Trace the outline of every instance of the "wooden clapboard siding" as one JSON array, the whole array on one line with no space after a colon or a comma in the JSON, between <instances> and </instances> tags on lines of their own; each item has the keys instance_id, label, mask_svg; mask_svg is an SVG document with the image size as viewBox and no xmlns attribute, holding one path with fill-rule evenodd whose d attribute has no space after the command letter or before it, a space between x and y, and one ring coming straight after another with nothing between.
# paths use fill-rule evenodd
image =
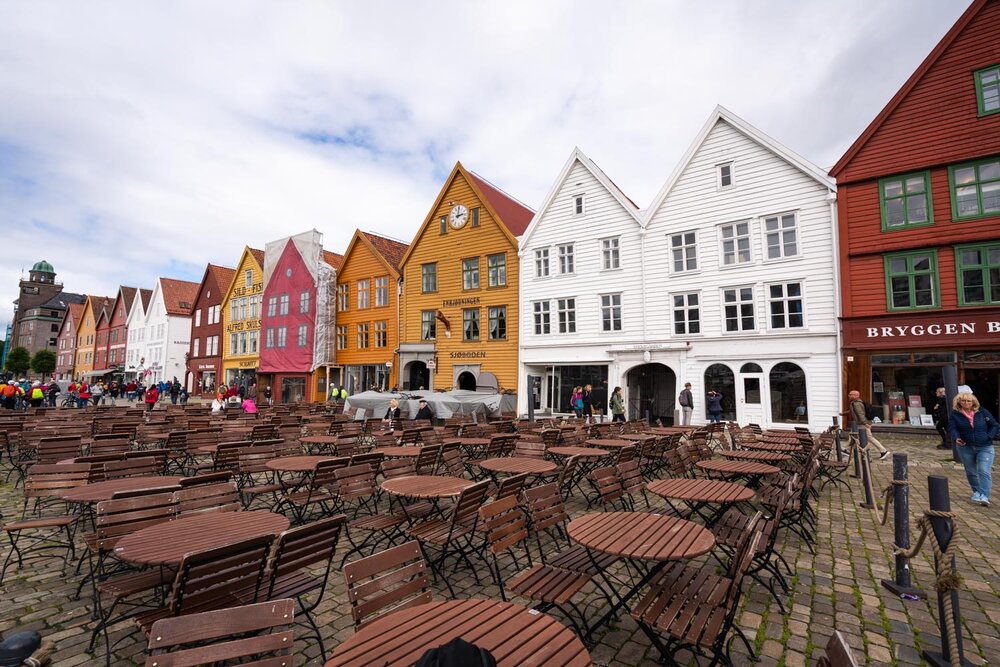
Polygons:
<instances>
[{"instance_id":1,"label":"wooden clapboard siding","mask_svg":"<svg viewBox=\"0 0 1000 667\"><path fill-rule=\"evenodd\" d=\"M337 275L337 285L349 285L349 307L346 311L337 309L336 327L347 326L347 348L335 351L338 366L356 365L383 364L394 360L394 353L399 341L397 311L398 302L397 285L399 274L396 268L379 253L362 232L356 230L344 257ZM388 277L388 302L386 306L375 306L375 280L380 277ZM369 309L358 309L358 280L369 280ZM387 328L387 343L385 348L375 348L375 323L385 320ZM369 348L358 349L357 327L359 323L369 323ZM390 386L397 382L398 370L394 365L390 377Z\"/></svg>"},{"instance_id":2,"label":"wooden clapboard siding","mask_svg":"<svg viewBox=\"0 0 1000 667\"><path fill-rule=\"evenodd\" d=\"M518 266L517 243L502 221L494 217L485 199L479 197L466 170L457 164L421 229L411 244L402 266L404 290L401 342L419 343L421 334L421 312L425 310L441 311L450 322L452 335L450 339L445 337L443 324L438 321L436 347L437 365L432 385L439 390L454 385L453 369L457 365L480 365L481 371L495 373L502 388L515 388L517 380L518 346ZM507 340L488 341L488 310L489 306L507 306ZM488 288L487 256L500 253L506 256L506 287ZM448 215L455 204L464 204L470 210L470 220L461 229L440 233L439 218ZM480 341L464 342L462 338L463 311L465 307L480 309ZM480 289L462 290L462 260L478 256L480 263ZM425 293L421 290L421 265L437 262L437 292ZM479 297L479 306L445 306L445 301ZM484 358L454 358L450 355L470 352L485 353ZM479 207L480 222L478 227L472 227L471 210Z\"/></svg>"},{"instance_id":3,"label":"wooden clapboard siding","mask_svg":"<svg viewBox=\"0 0 1000 667\"><path fill-rule=\"evenodd\" d=\"M231 318L230 301L235 297L263 295L263 252L246 247L243 252L230 285L225 287L226 291L221 305L222 325L222 359L223 377L219 379L220 386L225 380L225 371L231 369L255 369L259 362L259 347L261 343L258 339L258 352L243 354L233 350L231 346L230 335L235 328L241 331L258 331L258 337L261 325L260 312L256 319L252 318L235 323ZM252 273L251 287L245 287L245 273L249 269ZM262 300L260 308L267 308Z\"/></svg>"},{"instance_id":4,"label":"wooden clapboard siding","mask_svg":"<svg viewBox=\"0 0 1000 667\"><path fill-rule=\"evenodd\" d=\"M80 377L82 373L94 370L94 365L96 345L96 335L97 319L101 311L101 306L106 299L105 297L88 296L76 331L77 338L75 372L76 376Z\"/></svg>"}]
</instances>

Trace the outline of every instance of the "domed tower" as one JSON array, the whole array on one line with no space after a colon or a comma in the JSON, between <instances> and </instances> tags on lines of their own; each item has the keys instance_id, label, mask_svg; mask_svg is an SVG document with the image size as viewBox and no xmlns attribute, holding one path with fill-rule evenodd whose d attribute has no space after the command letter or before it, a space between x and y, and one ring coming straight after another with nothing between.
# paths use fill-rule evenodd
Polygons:
<instances>
[{"instance_id":1,"label":"domed tower","mask_svg":"<svg viewBox=\"0 0 1000 667\"><path fill-rule=\"evenodd\" d=\"M42 260L33 265L29 273L29 282L40 283L54 284L56 274L52 265L46 261Z\"/></svg>"}]
</instances>

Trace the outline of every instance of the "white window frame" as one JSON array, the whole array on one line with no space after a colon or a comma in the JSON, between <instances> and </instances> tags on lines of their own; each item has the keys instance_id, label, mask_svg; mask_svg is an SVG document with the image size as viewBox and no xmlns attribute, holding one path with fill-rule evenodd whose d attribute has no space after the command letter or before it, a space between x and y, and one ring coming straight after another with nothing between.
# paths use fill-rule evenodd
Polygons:
<instances>
[{"instance_id":1,"label":"white window frame","mask_svg":"<svg viewBox=\"0 0 1000 667\"><path fill-rule=\"evenodd\" d=\"M358 323L356 328L357 332L357 337L358 349L368 349L370 341L369 336L369 326L367 322L363 323Z\"/></svg>"},{"instance_id":2,"label":"white window frame","mask_svg":"<svg viewBox=\"0 0 1000 667\"><path fill-rule=\"evenodd\" d=\"M349 312L349 283L341 283L337 285L337 302L338 312Z\"/></svg>"},{"instance_id":3,"label":"white window frame","mask_svg":"<svg viewBox=\"0 0 1000 667\"><path fill-rule=\"evenodd\" d=\"M195 337L193 341L193 348L192 357L200 357L200 338ZM111 351L114 352L114 350Z\"/></svg>"},{"instance_id":4,"label":"white window frame","mask_svg":"<svg viewBox=\"0 0 1000 667\"><path fill-rule=\"evenodd\" d=\"M382 320L374 322L375 344L375 348L383 348L387 347L387 321Z\"/></svg>"},{"instance_id":5,"label":"white window frame","mask_svg":"<svg viewBox=\"0 0 1000 667\"><path fill-rule=\"evenodd\" d=\"M507 340L507 327L506 304L499 306L491 306L487 308L487 328L488 326L487 340ZM499 325L501 321L503 324L502 336L498 335L494 336L494 324L497 324L497 332L499 335Z\"/></svg>"},{"instance_id":6,"label":"white window frame","mask_svg":"<svg viewBox=\"0 0 1000 667\"><path fill-rule=\"evenodd\" d=\"M462 272L462 289L466 291L479 289L481 284L480 277L480 257L469 257L461 260Z\"/></svg>"},{"instance_id":7,"label":"white window frame","mask_svg":"<svg viewBox=\"0 0 1000 667\"><path fill-rule=\"evenodd\" d=\"M717 228L719 247L720 268L726 268L753 264L753 226L750 220L742 220L720 224ZM746 250L749 258L745 261L734 261L730 263L726 263L726 242L733 242L733 255L735 259L739 260L739 242L745 235L738 234L739 226L746 225ZM730 227L733 231L733 236L727 238L724 231Z\"/></svg>"},{"instance_id":8,"label":"white window frame","mask_svg":"<svg viewBox=\"0 0 1000 667\"><path fill-rule=\"evenodd\" d=\"M194 321L194 327L201 327L201 319L202 311L200 308L195 310Z\"/></svg>"},{"instance_id":9,"label":"white window frame","mask_svg":"<svg viewBox=\"0 0 1000 667\"><path fill-rule=\"evenodd\" d=\"M471 308L469 309L463 309L463 317L462 340L466 342L472 342L479 341L481 337L480 317L481 313L479 308ZM474 332L472 329L474 326Z\"/></svg>"},{"instance_id":10,"label":"white window frame","mask_svg":"<svg viewBox=\"0 0 1000 667\"><path fill-rule=\"evenodd\" d=\"M762 256L765 262L771 262L802 257L801 240L799 232L798 215L797 211L787 211L761 217L761 232ZM786 243L784 237L790 230L794 236L795 253L786 254L785 249ZM771 236L777 236L779 240L777 247L779 251L778 257L770 257L770 240ZM769 231L768 226L770 221L775 221L778 225L776 231ZM782 226L787 218L791 218L793 225L789 228Z\"/></svg>"},{"instance_id":11,"label":"white window frame","mask_svg":"<svg viewBox=\"0 0 1000 667\"><path fill-rule=\"evenodd\" d=\"M606 271L617 270L621 270L621 245L620 236L601 238L602 264L602 270Z\"/></svg>"},{"instance_id":12,"label":"white window frame","mask_svg":"<svg viewBox=\"0 0 1000 667\"><path fill-rule=\"evenodd\" d=\"M299 324L297 334L297 345L301 348L306 347L308 338L308 325L303 323L304 324Z\"/></svg>"},{"instance_id":13,"label":"white window frame","mask_svg":"<svg viewBox=\"0 0 1000 667\"><path fill-rule=\"evenodd\" d=\"M586 214L586 198L585 194L581 193L573 196L573 216L582 216Z\"/></svg>"},{"instance_id":14,"label":"white window frame","mask_svg":"<svg viewBox=\"0 0 1000 667\"><path fill-rule=\"evenodd\" d=\"M270 349L274 348L275 344L275 329L272 327L268 327L265 331L265 348Z\"/></svg>"},{"instance_id":15,"label":"white window frame","mask_svg":"<svg viewBox=\"0 0 1000 667\"><path fill-rule=\"evenodd\" d=\"M245 287L249 288L252 287L253 273L252 269L246 269L244 273L244 277Z\"/></svg>"},{"instance_id":16,"label":"white window frame","mask_svg":"<svg viewBox=\"0 0 1000 667\"><path fill-rule=\"evenodd\" d=\"M388 306L388 302L389 276L381 276L375 278L375 307L381 307Z\"/></svg>"},{"instance_id":17,"label":"white window frame","mask_svg":"<svg viewBox=\"0 0 1000 667\"><path fill-rule=\"evenodd\" d=\"M755 285L745 285L728 286L720 288L720 313L722 320L722 330L723 334L727 334L736 335L759 331L757 312L758 313L756 298L756 289ZM726 310L727 306L726 295L726 291L734 291L737 298L735 302L737 309L737 321L739 326L736 330L730 331L727 327L727 320L728 318ZM741 311L744 304L749 303L753 309L753 328L748 329L742 328L742 322L743 316ZM750 297L748 301L743 300L742 290L750 290Z\"/></svg>"},{"instance_id":18,"label":"white window frame","mask_svg":"<svg viewBox=\"0 0 1000 667\"><path fill-rule=\"evenodd\" d=\"M559 275L571 275L575 273L575 247L573 243L563 244L557 246L558 263Z\"/></svg>"},{"instance_id":19,"label":"white window frame","mask_svg":"<svg viewBox=\"0 0 1000 667\"><path fill-rule=\"evenodd\" d=\"M533 331L535 335L549 335L551 332L551 315L550 302L546 300L544 301L535 301L532 306L533 314Z\"/></svg>"},{"instance_id":20,"label":"white window frame","mask_svg":"<svg viewBox=\"0 0 1000 667\"><path fill-rule=\"evenodd\" d=\"M267 317L277 317L277 296L271 296L268 298L267 309Z\"/></svg>"},{"instance_id":21,"label":"white window frame","mask_svg":"<svg viewBox=\"0 0 1000 667\"><path fill-rule=\"evenodd\" d=\"M336 328L336 350L346 350L348 343L348 327L345 325L338 325Z\"/></svg>"},{"instance_id":22,"label":"white window frame","mask_svg":"<svg viewBox=\"0 0 1000 667\"><path fill-rule=\"evenodd\" d=\"M368 309L370 306L370 280L366 278L367 279L361 279L357 281L357 306L359 310L364 309Z\"/></svg>"},{"instance_id":23,"label":"white window frame","mask_svg":"<svg viewBox=\"0 0 1000 667\"><path fill-rule=\"evenodd\" d=\"M277 328L277 348L285 348L287 341L287 326L282 326Z\"/></svg>"},{"instance_id":24,"label":"white window frame","mask_svg":"<svg viewBox=\"0 0 1000 667\"><path fill-rule=\"evenodd\" d=\"M289 314L289 303L290 299L288 294L280 294L279 297L279 315L284 316Z\"/></svg>"},{"instance_id":25,"label":"white window frame","mask_svg":"<svg viewBox=\"0 0 1000 667\"><path fill-rule=\"evenodd\" d=\"M600 311L600 323L602 332L617 332L623 330L623 321L622 294L620 292L599 295Z\"/></svg>"},{"instance_id":26,"label":"white window frame","mask_svg":"<svg viewBox=\"0 0 1000 667\"><path fill-rule=\"evenodd\" d=\"M300 292L299 307L299 314L306 314L310 312L310 306L311 308L310 300L311 302L310 292L308 290Z\"/></svg>"},{"instance_id":27,"label":"white window frame","mask_svg":"<svg viewBox=\"0 0 1000 667\"><path fill-rule=\"evenodd\" d=\"M671 334L677 336L695 336L703 334L703 305L700 291L691 291L674 293L670 295L671 303ZM678 322L675 315L679 312L684 312L684 331L677 331L677 326ZM691 324L695 322L698 324L698 331L695 332L691 331ZM697 319L692 319L690 315L692 310L697 310ZM690 302L690 297L695 297L698 302L692 305ZM683 304L679 306L675 301L679 298L683 299Z\"/></svg>"},{"instance_id":28,"label":"white window frame","mask_svg":"<svg viewBox=\"0 0 1000 667\"><path fill-rule=\"evenodd\" d=\"M421 313L421 340L436 340L436 330L437 326L436 321L437 319L435 310L423 310Z\"/></svg>"},{"instance_id":29,"label":"white window frame","mask_svg":"<svg viewBox=\"0 0 1000 667\"><path fill-rule=\"evenodd\" d=\"M576 297L564 297L556 300L557 306L556 310L557 314L557 329L560 334L571 334L576 333Z\"/></svg>"},{"instance_id":30,"label":"white window frame","mask_svg":"<svg viewBox=\"0 0 1000 667\"><path fill-rule=\"evenodd\" d=\"M488 287L492 288L499 287L505 287L507 284L506 259L506 253L496 253L487 256Z\"/></svg>"},{"instance_id":31,"label":"white window frame","mask_svg":"<svg viewBox=\"0 0 1000 667\"><path fill-rule=\"evenodd\" d=\"M733 189L736 184L734 161L729 161L727 162L719 163L715 165L716 181L716 187L718 191L723 191ZM728 168L729 180L729 184L723 184L723 180L724 168Z\"/></svg>"},{"instance_id":32,"label":"white window frame","mask_svg":"<svg viewBox=\"0 0 1000 667\"><path fill-rule=\"evenodd\" d=\"M535 278L546 278L550 277L550 256L549 247L536 249L534 252L535 272Z\"/></svg>"},{"instance_id":33,"label":"white window frame","mask_svg":"<svg viewBox=\"0 0 1000 667\"><path fill-rule=\"evenodd\" d=\"M686 230L680 232L669 234L667 239L670 252L670 273L689 273L698 271L699 267L697 251L698 239L697 230ZM680 253L682 268L678 269L676 266L678 252ZM693 235L693 240L689 245L685 240L686 235ZM692 258L694 262L694 268L687 268L687 264ZM681 245L674 245L674 239L680 239Z\"/></svg>"},{"instance_id":34,"label":"white window frame","mask_svg":"<svg viewBox=\"0 0 1000 667\"><path fill-rule=\"evenodd\" d=\"M766 316L767 328L771 331L797 331L807 329L805 294L805 281L801 279L790 279L782 281L771 282L765 284ZM772 304L780 302L784 304L784 326L772 327ZM801 324L797 326L790 325L788 303L795 301L800 302L801 310ZM799 291L798 296L788 296L788 285L798 285ZM782 295L776 298L771 296L771 287L781 286L782 290Z\"/></svg>"}]
</instances>

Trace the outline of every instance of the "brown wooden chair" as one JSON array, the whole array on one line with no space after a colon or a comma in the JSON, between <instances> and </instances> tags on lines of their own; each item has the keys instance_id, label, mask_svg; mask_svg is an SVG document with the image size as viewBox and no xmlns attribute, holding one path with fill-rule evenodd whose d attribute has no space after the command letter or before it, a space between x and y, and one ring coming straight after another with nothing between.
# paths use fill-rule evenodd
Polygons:
<instances>
[{"instance_id":1,"label":"brown wooden chair","mask_svg":"<svg viewBox=\"0 0 1000 667\"><path fill-rule=\"evenodd\" d=\"M140 457L116 461L104 462L103 469L104 478L108 480L122 478L144 476L155 476L161 474L163 471L155 457Z\"/></svg>"},{"instance_id":2,"label":"brown wooden chair","mask_svg":"<svg viewBox=\"0 0 1000 667\"><path fill-rule=\"evenodd\" d=\"M232 473L228 471L223 471L219 472L214 472L182 478L179 482L179 486L183 488L229 482L232 478Z\"/></svg>"},{"instance_id":3,"label":"brown wooden chair","mask_svg":"<svg viewBox=\"0 0 1000 667\"><path fill-rule=\"evenodd\" d=\"M432 596L427 575L427 565L417 541L412 541L346 564L343 569L355 630L392 612L431 602Z\"/></svg>"},{"instance_id":4,"label":"brown wooden chair","mask_svg":"<svg viewBox=\"0 0 1000 667\"><path fill-rule=\"evenodd\" d=\"M293 643L294 600L282 599L249 605L158 620L152 625L147 650L146 667L177 667L195 665L235 662L244 666L269 667L292 663Z\"/></svg>"},{"instance_id":5,"label":"brown wooden chair","mask_svg":"<svg viewBox=\"0 0 1000 667\"><path fill-rule=\"evenodd\" d=\"M520 473L522 474L510 475L501 480L494 495L494 500L498 501L510 497L518 499L527 482L529 477L529 473Z\"/></svg>"},{"instance_id":6,"label":"brown wooden chair","mask_svg":"<svg viewBox=\"0 0 1000 667\"><path fill-rule=\"evenodd\" d=\"M361 514L363 509L366 514L377 514L376 498L379 488L375 481L375 477L377 468L369 464L359 464L339 468L335 471L336 487L338 497L334 507L338 509L346 509L352 516L356 517Z\"/></svg>"},{"instance_id":7,"label":"brown wooden chair","mask_svg":"<svg viewBox=\"0 0 1000 667\"><path fill-rule=\"evenodd\" d=\"M817 662L817 667L859 667L859 663L843 635L838 631L834 631L829 640L825 648L824 655L820 656Z\"/></svg>"},{"instance_id":8,"label":"brown wooden chair","mask_svg":"<svg viewBox=\"0 0 1000 667\"><path fill-rule=\"evenodd\" d=\"M651 508L645 489L646 485L641 472L639 463L637 459L632 459L626 462L620 462L615 467L622 491L624 499L630 510L635 510L635 497L637 493L641 496L647 509Z\"/></svg>"},{"instance_id":9,"label":"brown wooden chair","mask_svg":"<svg viewBox=\"0 0 1000 667\"><path fill-rule=\"evenodd\" d=\"M470 559L468 554L476 554L479 545L474 544L474 540L478 518L478 510L486 499L491 482L484 480L464 489L458 497L448 518L440 519L429 519L418 523L405 530L406 534L417 540L435 576L440 575L445 581L450 593L454 598L454 591L449 580L443 570L447 557L453 554L457 568L459 562L464 562L472 572L478 584L479 580L477 569ZM432 547L439 550L440 554L437 559L427 558L427 550Z\"/></svg>"},{"instance_id":10,"label":"brown wooden chair","mask_svg":"<svg viewBox=\"0 0 1000 667\"><path fill-rule=\"evenodd\" d=\"M116 454L124 455L130 448L131 444L130 437L126 434L104 434L94 436L89 448L89 455Z\"/></svg>"},{"instance_id":11,"label":"brown wooden chair","mask_svg":"<svg viewBox=\"0 0 1000 667\"><path fill-rule=\"evenodd\" d=\"M339 503L337 488L336 470L348 466L349 458L339 457L318 462L309 478L302 486L294 488L283 495L274 511L283 511L287 508L292 514L294 524L304 524L312 513L319 512L321 516L328 516L334 512Z\"/></svg>"},{"instance_id":12,"label":"brown wooden chair","mask_svg":"<svg viewBox=\"0 0 1000 667\"><path fill-rule=\"evenodd\" d=\"M312 614L322 600L330 575L334 553L346 520L345 515L337 515L287 530L280 534L268 563L263 596L269 600L293 598L297 601L299 611L303 614L319 645L322 659L326 661L326 653L320 630Z\"/></svg>"},{"instance_id":13,"label":"brown wooden chair","mask_svg":"<svg viewBox=\"0 0 1000 667\"><path fill-rule=\"evenodd\" d=\"M491 557L491 575L501 592L502 599L506 601L506 591L539 603L533 608L544 612L554 607L560 609L581 636L585 636L587 627L586 616L572 600L592 578L589 574L558 568L544 563L533 566L530 553L525 543L528 537L526 517L518 505L515 497L510 496L482 506L478 511L482 527L487 536L486 541ZM516 574L505 582L500 560L501 555L508 554L515 569L520 567L519 561L513 549L522 544L529 569ZM575 612L575 616L565 611L567 606Z\"/></svg>"},{"instance_id":14,"label":"brown wooden chair","mask_svg":"<svg viewBox=\"0 0 1000 667\"><path fill-rule=\"evenodd\" d=\"M48 464L55 464L63 460L75 458L82 455L82 436L74 437L44 437L39 439L36 448L37 463Z\"/></svg>"},{"instance_id":15,"label":"brown wooden chair","mask_svg":"<svg viewBox=\"0 0 1000 667\"><path fill-rule=\"evenodd\" d=\"M622 510L628 510L628 506L624 499L624 492L616 468L608 466L594 469L588 477L598 496L605 510L614 510L616 503L620 505Z\"/></svg>"},{"instance_id":16,"label":"brown wooden chair","mask_svg":"<svg viewBox=\"0 0 1000 667\"><path fill-rule=\"evenodd\" d=\"M421 447L420 452L416 458L415 463L417 474L434 474L438 464L438 461L442 447L441 445L427 445Z\"/></svg>"},{"instance_id":17,"label":"brown wooden chair","mask_svg":"<svg viewBox=\"0 0 1000 667\"><path fill-rule=\"evenodd\" d=\"M167 465L168 456L169 452L165 449L145 449L147 450L129 451L124 454L125 460L136 458L152 458L156 459L158 472L155 474L165 474Z\"/></svg>"},{"instance_id":18,"label":"brown wooden chair","mask_svg":"<svg viewBox=\"0 0 1000 667\"><path fill-rule=\"evenodd\" d=\"M441 445L439 462L437 468L436 473L455 477L464 478L466 469L463 463L460 445L457 442Z\"/></svg>"},{"instance_id":19,"label":"brown wooden chair","mask_svg":"<svg viewBox=\"0 0 1000 667\"><path fill-rule=\"evenodd\" d=\"M267 467L267 462L272 460L276 457L274 445L255 445L240 449L237 468L238 476L238 485L244 509L249 509L257 499L269 496L271 501L268 505L269 509L274 507L279 501L283 487L277 480L275 471Z\"/></svg>"},{"instance_id":20,"label":"brown wooden chair","mask_svg":"<svg viewBox=\"0 0 1000 667\"><path fill-rule=\"evenodd\" d=\"M173 493L177 504L177 516L181 517L212 512L223 512L238 511L240 507L240 500L237 485L232 481L213 484L204 484L187 487Z\"/></svg>"},{"instance_id":21,"label":"brown wooden chair","mask_svg":"<svg viewBox=\"0 0 1000 667\"><path fill-rule=\"evenodd\" d=\"M0 585L12 561L15 557L18 568L22 567L25 560L47 557L58 557L69 563L75 556L73 529L80 515L53 511L54 506L62 510L64 504L59 497L64 491L87 484L91 473L91 464L39 464L29 467L24 482L22 519L3 524L2 528L10 543L10 549L0 570ZM66 550L70 558L48 552ZM29 506L33 516L29 517ZM26 550L24 542L29 543Z\"/></svg>"}]
</instances>

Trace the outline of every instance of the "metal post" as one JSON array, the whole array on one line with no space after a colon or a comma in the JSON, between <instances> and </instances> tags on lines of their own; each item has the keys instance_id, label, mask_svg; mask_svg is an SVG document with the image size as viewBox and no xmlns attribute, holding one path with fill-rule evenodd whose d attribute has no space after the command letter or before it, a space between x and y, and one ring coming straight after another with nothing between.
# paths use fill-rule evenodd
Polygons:
<instances>
[{"instance_id":1,"label":"metal post","mask_svg":"<svg viewBox=\"0 0 1000 667\"><path fill-rule=\"evenodd\" d=\"M893 501L894 543L896 548L908 550L911 546L910 541L909 513L908 502L908 485L896 484L893 488ZM904 556L897 554L895 558L895 579L882 579L883 586L895 594L908 599L926 599L926 592L912 586L912 580L909 560ZM894 452L893 457L893 481L908 481L908 457L906 453Z\"/></svg>"},{"instance_id":2,"label":"metal post","mask_svg":"<svg viewBox=\"0 0 1000 667\"><path fill-rule=\"evenodd\" d=\"M859 444L853 448L853 472L851 476L856 478L861 476L861 469L860 450L862 446L867 446L867 434L858 430L857 423L851 423L851 432L858 441Z\"/></svg>"},{"instance_id":3,"label":"metal post","mask_svg":"<svg viewBox=\"0 0 1000 667\"><path fill-rule=\"evenodd\" d=\"M651 412L648 408L645 411L645 419L647 423L647 424L652 425Z\"/></svg>"},{"instance_id":4,"label":"metal post","mask_svg":"<svg viewBox=\"0 0 1000 667\"><path fill-rule=\"evenodd\" d=\"M957 369L955 365L945 365L942 372L944 385L946 393L946 422L950 417L951 407L958 392ZM953 461L960 462L957 445L952 441L952 447Z\"/></svg>"},{"instance_id":5,"label":"metal post","mask_svg":"<svg viewBox=\"0 0 1000 667\"><path fill-rule=\"evenodd\" d=\"M841 430L839 427L838 416L833 416L833 425L835 428L835 447L838 462L842 462L844 453L843 452L841 436Z\"/></svg>"},{"instance_id":6,"label":"metal post","mask_svg":"<svg viewBox=\"0 0 1000 667\"><path fill-rule=\"evenodd\" d=\"M867 434L865 430L859 430L860 445L856 450L859 456L858 460L861 466L862 482L865 498L865 502L860 503L860 507L868 509L877 509L874 498L870 469L870 462L867 449Z\"/></svg>"},{"instance_id":7,"label":"metal post","mask_svg":"<svg viewBox=\"0 0 1000 667\"><path fill-rule=\"evenodd\" d=\"M944 594L938 591L938 613L941 642L941 652L923 650L923 656L933 667L972 666L965 658L962 639L958 591L950 591L952 610L952 618L946 620L944 609ZM928 476L929 506L932 511L951 512L947 477L942 476ZM954 527L946 517L932 517L930 519L934 534L943 552L948 548ZM948 634L947 629L954 633L958 653L957 657L950 656L947 638ZM952 570L956 569L955 559L952 558ZM939 569L939 564L935 558L935 571Z\"/></svg>"},{"instance_id":8,"label":"metal post","mask_svg":"<svg viewBox=\"0 0 1000 667\"><path fill-rule=\"evenodd\" d=\"M527 378L527 401L528 409L527 413L529 421L534 421L534 409L535 395L534 391L536 384L540 378L538 376L528 375Z\"/></svg>"}]
</instances>

